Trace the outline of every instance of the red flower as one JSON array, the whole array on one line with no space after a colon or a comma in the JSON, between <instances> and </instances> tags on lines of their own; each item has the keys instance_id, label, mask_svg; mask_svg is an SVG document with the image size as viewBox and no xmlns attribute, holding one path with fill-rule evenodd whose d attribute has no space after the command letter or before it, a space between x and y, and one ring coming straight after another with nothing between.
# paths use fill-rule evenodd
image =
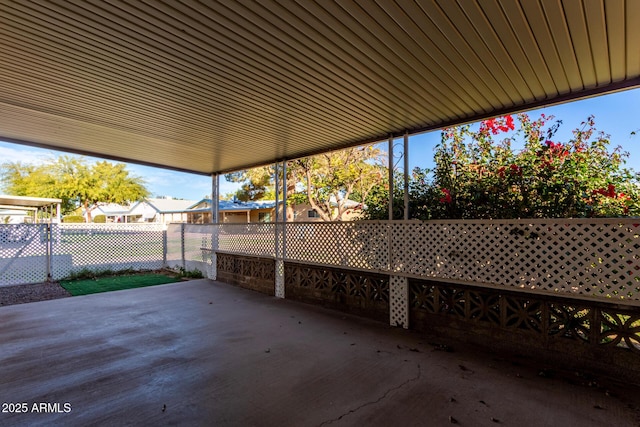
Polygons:
<instances>
[{"instance_id":1,"label":"red flower","mask_svg":"<svg viewBox=\"0 0 640 427\"><path fill-rule=\"evenodd\" d=\"M444 196L440 198L440 202L443 203L447 203L447 204L452 202L452 198L450 192L450 190L443 188L441 190L444 195Z\"/></svg>"},{"instance_id":2,"label":"red flower","mask_svg":"<svg viewBox=\"0 0 640 427\"><path fill-rule=\"evenodd\" d=\"M513 117L510 115L509 115L505 117L505 119L506 127L511 130L515 130L515 127Z\"/></svg>"},{"instance_id":3,"label":"red flower","mask_svg":"<svg viewBox=\"0 0 640 427\"><path fill-rule=\"evenodd\" d=\"M623 193L617 194L615 190L615 186L613 184L609 184L606 189L604 188L600 188L592 191L593 194L599 194L610 198L614 198L625 199L629 197Z\"/></svg>"},{"instance_id":4,"label":"red flower","mask_svg":"<svg viewBox=\"0 0 640 427\"><path fill-rule=\"evenodd\" d=\"M515 129L514 121L512 116L508 115L500 118L493 118L483 121L480 126L480 133L487 136L490 131L493 135L497 135L500 132L507 132Z\"/></svg>"}]
</instances>

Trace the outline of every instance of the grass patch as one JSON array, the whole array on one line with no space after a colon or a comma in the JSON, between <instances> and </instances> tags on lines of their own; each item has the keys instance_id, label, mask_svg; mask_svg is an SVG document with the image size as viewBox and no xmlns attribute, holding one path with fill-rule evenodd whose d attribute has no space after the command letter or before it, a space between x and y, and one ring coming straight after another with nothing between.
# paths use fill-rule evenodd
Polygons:
<instances>
[{"instance_id":1,"label":"grass patch","mask_svg":"<svg viewBox=\"0 0 640 427\"><path fill-rule=\"evenodd\" d=\"M170 283L181 281L181 277L172 277L166 274L150 273L138 275L128 275L106 276L88 278L72 280L63 280L59 282L61 286L74 296L113 291L143 287L151 286Z\"/></svg>"}]
</instances>

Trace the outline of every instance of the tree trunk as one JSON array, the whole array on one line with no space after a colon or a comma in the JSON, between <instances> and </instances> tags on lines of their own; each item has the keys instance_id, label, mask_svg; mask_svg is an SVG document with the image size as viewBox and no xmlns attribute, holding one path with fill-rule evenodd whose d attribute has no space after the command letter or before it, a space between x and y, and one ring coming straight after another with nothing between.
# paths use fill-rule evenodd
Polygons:
<instances>
[{"instance_id":1,"label":"tree trunk","mask_svg":"<svg viewBox=\"0 0 640 427\"><path fill-rule=\"evenodd\" d=\"M92 221L91 211L89 209L89 205L88 200L85 200L83 203L85 209L86 215L86 219L87 223L91 223Z\"/></svg>"}]
</instances>

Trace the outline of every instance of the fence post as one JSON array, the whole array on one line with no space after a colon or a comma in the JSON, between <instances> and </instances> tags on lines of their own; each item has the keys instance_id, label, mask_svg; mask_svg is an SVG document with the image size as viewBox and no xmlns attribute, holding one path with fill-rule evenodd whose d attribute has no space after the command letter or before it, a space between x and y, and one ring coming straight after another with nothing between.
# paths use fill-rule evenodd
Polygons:
<instances>
[{"instance_id":1,"label":"fence post","mask_svg":"<svg viewBox=\"0 0 640 427\"><path fill-rule=\"evenodd\" d=\"M409 329L409 294L408 277L390 274L389 279L389 321L391 326L403 327L405 329ZM388 221L388 225L387 229L388 235L388 246L389 250L388 254L389 270L393 273L396 269L393 246L394 234L395 229L393 221Z\"/></svg>"},{"instance_id":2,"label":"fence post","mask_svg":"<svg viewBox=\"0 0 640 427\"><path fill-rule=\"evenodd\" d=\"M163 268L168 268L167 260L168 244L167 238L169 224L165 224L163 230L162 229L163 247Z\"/></svg>"},{"instance_id":3,"label":"fence post","mask_svg":"<svg viewBox=\"0 0 640 427\"><path fill-rule=\"evenodd\" d=\"M185 223L181 223L181 230L180 234L181 246L181 251L182 267L186 272L186 266L185 245Z\"/></svg>"},{"instance_id":4,"label":"fence post","mask_svg":"<svg viewBox=\"0 0 640 427\"><path fill-rule=\"evenodd\" d=\"M53 256L52 245L52 227L51 223L45 225L46 229L45 231L46 249L46 264L47 282L52 282L52 260Z\"/></svg>"},{"instance_id":5,"label":"fence post","mask_svg":"<svg viewBox=\"0 0 640 427\"><path fill-rule=\"evenodd\" d=\"M276 201L275 208L275 227L274 231L275 235L275 286L274 293L277 298L284 298L284 290L285 286L284 281L284 269L283 248L281 240L281 236L283 236L280 231L280 223L278 214L280 185L281 184L279 176L280 168L280 162L276 162L275 167L275 197ZM282 231L284 234L284 223L282 223ZM286 175L285 178L285 187L284 191L286 192ZM286 207L283 206L283 209L286 213Z\"/></svg>"}]
</instances>

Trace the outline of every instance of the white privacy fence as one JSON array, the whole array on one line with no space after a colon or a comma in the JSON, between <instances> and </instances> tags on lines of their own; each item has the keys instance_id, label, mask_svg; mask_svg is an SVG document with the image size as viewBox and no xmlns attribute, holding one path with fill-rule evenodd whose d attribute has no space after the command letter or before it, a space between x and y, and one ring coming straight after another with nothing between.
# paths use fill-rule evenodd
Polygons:
<instances>
[{"instance_id":1,"label":"white privacy fence","mask_svg":"<svg viewBox=\"0 0 640 427\"><path fill-rule=\"evenodd\" d=\"M59 280L84 270L94 271L145 270L161 269L165 264L165 241L164 226L156 224L10 224L0 226L0 285L9 285L42 282L48 279Z\"/></svg>"},{"instance_id":2,"label":"white privacy fence","mask_svg":"<svg viewBox=\"0 0 640 427\"><path fill-rule=\"evenodd\" d=\"M602 298L640 305L640 219L531 219L527 220L507 220L395 221L370 221L334 223L240 224L200 225L185 242L186 247L204 249L191 251L193 257L201 260L213 251L272 257L286 261L372 271L403 277L425 278L464 284L527 290L537 292ZM209 236L211 246L203 246L203 236Z\"/></svg>"},{"instance_id":3,"label":"white privacy fence","mask_svg":"<svg viewBox=\"0 0 640 427\"><path fill-rule=\"evenodd\" d=\"M209 277L216 277L211 253L222 252L273 258L284 261L379 272L398 277L423 278L474 285L522 289L537 292L605 298L640 306L640 219L543 219L538 220L448 221L366 221L331 223L196 224L171 224L166 230L162 224L72 224L0 225L0 285L46 281L48 274L55 281L81 270L159 269L163 267L200 269Z\"/></svg>"}]
</instances>

